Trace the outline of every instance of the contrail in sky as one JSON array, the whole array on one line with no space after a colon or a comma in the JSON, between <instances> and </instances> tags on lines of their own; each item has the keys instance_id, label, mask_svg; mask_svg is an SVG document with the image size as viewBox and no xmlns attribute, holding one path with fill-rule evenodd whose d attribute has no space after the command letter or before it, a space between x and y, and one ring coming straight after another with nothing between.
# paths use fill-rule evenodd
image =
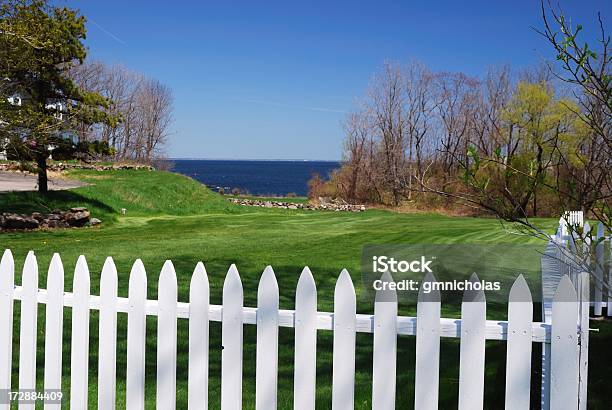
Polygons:
<instances>
[{"instance_id":1,"label":"contrail in sky","mask_svg":"<svg viewBox=\"0 0 612 410\"><path fill-rule=\"evenodd\" d=\"M124 45L127 43L109 31L104 28L92 19L89 19L89 21L93 24L100 30L107 35L119 43L123 45Z\"/></svg>"}]
</instances>

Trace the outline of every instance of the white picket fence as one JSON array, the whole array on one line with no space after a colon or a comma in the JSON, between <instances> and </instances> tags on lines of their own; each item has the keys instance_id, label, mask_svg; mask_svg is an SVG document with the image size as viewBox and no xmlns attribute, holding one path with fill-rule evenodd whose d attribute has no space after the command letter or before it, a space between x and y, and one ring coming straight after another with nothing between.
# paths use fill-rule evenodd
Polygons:
<instances>
[{"instance_id":1,"label":"white picket fence","mask_svg":"<svg viewBox=\"0 0 612 410\"><path fill-rule=\"evenodd\" d=\"M612 255L612 247L610 247L610 256L606 270L605 248L612 242L610 237L606 236L603 224L599 222L597 232L594 237L596 245L594 254L590 248L592 244L589 234L591 230L589 223L585 221L582 211L568 211L560 218L558 229L549 242L542 258L541 266L542 282L542 313L546 323L552 323L554 292L563 278L569 278L577 292L579 317L578 326L580 344L578 353L579 371L579 409L583 410L587 409L588 361L589 339L589 322L591 310L595 316L601 316L603 307L607 307L607 315L612 317L612 290ZM550 362L551 346L545 343L542 350L543 384L546 383ZM588 238L581 244L577 239L575 233L576 228L582 229L584 236ZM577 264L586 263L595 274L595 280ZM543 393L543 407L547 406L548 397ZM584 248L581 255L579 246ZM587 261L578 262L581 258ZM609 274L603 275L607 269ZM567 226L572 224L572 229ZM608 290L604 285L608 284Z\"/></svg>"},{"instance_id":2,"label":"white picket fence","mask_svg":"<svg viewBox=\"0 0 612 410\"><path fill-rule=\"evenodd\" d=\"M486 320L486 297L481 290L462 303L461 319L440 318L441 306L437 292L420 294L416 317L398 316L397 301L376 300L373 314L356 314L356 292L348 272L344 269L336 282L333 312L317 312L317 288L308 267L302 271L296 290L295 310L279 310L279 289L271 266L265 269L259 283L257 307L245 307L240 276L234 264L229 268L223 287L223 305L209 304L209 285L204 264L198 263L191 278L189 303L177 302L177 278L171 261L164 263L158 282L158 300L147 300L147 276L142 262L138 259L131 269L128 298L117 297L117 272L111 257L106 260L100 277L100 295L90 295L90 275L85 257L79 257L74 274L72 292L65 292L63 267L59 255L54 255L49 267L46 289L39 289L37 260L33 253L29 253L24 263L21 286L14 286L14 263L12 253L6 250L0 264L0 389L11 389L13 306L15 300L20 300L19 380L19 389L31 389L36 387L37 316L39 304L45 304L44 388L70 390L70 409L88 408L89 315L91 310L99 310L98 408L114 409L116 401L116 343L118 314L127 313L127 346L126 401L128 409L144 409L146 315L157 316L157 408L174 410L176 402L177 319L189 319L188 384L189 409L208 409L208 385L209 321L222 321L221 409L238 410L242 408L243 325L257 325L256 368L256 407L260 410L277 408L278 326L295 328L294 409L307 410L315 408L317 331L333 331L332 410L354 408L356 332L373 333L373 366L372 407L377 410L394 409L396 398L397 348L398 336L416 336L415 409L438 409L440 337L458 338L460 342L458 409L465 410L483 409L486 339L507 341L506 409L530 409L531 356L533 343L550 344L549 382L543 385L550 397L549 409L576 409L578 402L578 308L576 291L567 276L560 282L553 301L551 323L534 322L530 291L523 277L517 278L510 292L507 320ZM70 386L62 386L62 323L64 307L72 308ZM470 281L479 281L474 274ZM60 408L49 404L46 408ZM430 275L425 280L436 280Z\"/></svg>"}]
</instances>

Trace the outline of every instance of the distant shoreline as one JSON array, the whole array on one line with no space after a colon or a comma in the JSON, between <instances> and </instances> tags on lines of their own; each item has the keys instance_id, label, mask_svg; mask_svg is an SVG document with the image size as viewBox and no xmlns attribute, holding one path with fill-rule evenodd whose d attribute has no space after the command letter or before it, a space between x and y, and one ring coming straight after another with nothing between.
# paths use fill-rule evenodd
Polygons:
<instances>
[{"instance_id":1,"label":"distant shoreline","mask_svg":"<svg viewBox=\"0 0 612 410\"><path fill-rule=\"evenodd\" d=\"M171 161L177 160L184 161L238 161L245 162L243 161L258 162L324 162L339 163L343 161L339 160L312 159L238 159L216 158L169 158L166 160Z\"/></svg>"}]
</instances>

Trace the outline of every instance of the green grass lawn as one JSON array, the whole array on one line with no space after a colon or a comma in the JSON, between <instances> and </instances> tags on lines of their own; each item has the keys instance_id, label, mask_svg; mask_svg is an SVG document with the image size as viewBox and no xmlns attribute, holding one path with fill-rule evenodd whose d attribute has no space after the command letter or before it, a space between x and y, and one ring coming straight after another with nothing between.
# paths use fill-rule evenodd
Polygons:
<instances>
[{"instance_id":1,"label":"green grass lawn","mask_svg":"<svg viewBox=\"0 0 612 410\"><path fill-rule=\"evenodd\" d=\"M149 298L156 298L158 274L165 259L172 259L177 272L180 301L187 301L190 276L197 261L205 262L211 286L211 303L220 303L223 280L230 263L236 263L243 282L246 305L255 307L258 279L266 264L274 267L280 290L281 308L293 309L296 283L302 266L309 265L317 282L319 310L332 310L335 280L341 269L346 268L351 272L358 294L358 312L371 313L372 307L360 284L360 261L363 244L372 243L438 243L527 244L539 249L543 245L535 239L507 234L495 219L449 217L433 214L401 214L378 210L354 213L268 209L234 205L190 179L169 172L129 171L71 171L68 175L91 184L71 191L55 192L44 198L34 193L0 194L0 211L41 211L72 206L87 206L103 223L100 227L55 231L0 234L0 247L12 249L18 268L22 265L27 251L34 250L39 260L41 288L45 286L46 268L54 252L60 252L66 270L66 291L72 288L72 273L78 255L86 255L91 273L92 293L98 293L100 271L106 256L113 256L119 272L119 295L127 296L129 270L135 258L141 258L147 268ZM490 341L487 345L485 397L487 408L498 408L504 393L505 343ZM442 340L440 408L457 407L459 348L456 340ZM398 342L398 408L413 408L415 337L399 337ZM372 335L359 334L357 340L356 409L371 408ZM292 408L293 374L293 330L282 328L279 334L279 408ZM331 401L331 332L320 331L318 347L317 408L329 408ZM244 379L244 408L255 408L255 326L245 326ZM211 322L210 345L210 408L220 408L220 324ZM178 331L177 408L187 408L187 321L179 320ZM156 319L150 316L147 322L147 378L146 391L148 407L154 408L155 390ZM125 315L119 314L117 367L118 409L125 404L126 324ZM607 369L592 365L590 379L590 408L605 408L608 391L605 380ZM610 363L610 349L606 347L612 340L612 327L607 323L591 327L602 327L602 332L593 334L590 355L603 363ZM91 320L90 407L96 405L97 349L97 314L93 311ZM69 390L70 318L67 314L64 326L64 390ZM539 348L534 345L533 403L537 403ZM489 318L506 319L505 306L492 303L487 310ZM38 364L43 364L44 308L40 315ZM458 305L442 307L444 315L458 317ZM416 306L400 305L400 313L414 316ZM14 353L14 382L17 386L17 357ZM556 221L542 220L542 225L552 229ZM15 326L15 349L18 341L18 326ZM42 365L37 380L42 381ZM121 207L127 210L125 216L120 214Z\"/></svg>"}]
</instances>

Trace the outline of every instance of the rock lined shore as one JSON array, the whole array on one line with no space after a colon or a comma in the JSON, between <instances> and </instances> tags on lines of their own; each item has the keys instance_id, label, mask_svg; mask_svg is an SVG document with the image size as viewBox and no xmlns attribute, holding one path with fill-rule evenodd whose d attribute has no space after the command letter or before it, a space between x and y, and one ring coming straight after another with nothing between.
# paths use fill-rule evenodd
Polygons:
<instances>
[{"instance_id":1,"label":"rock lined shore","mask_svg":"<svg viewBox=\"0 0 612 410\"><path fill-rule=\"evenodd\" d=\"M91 218L90 212L87 208L81 207L75 207L65 211L57 209L48 214L44 214L36 212L31 214L4 213L0 214L0 230L29 230L59 228L68 228L99 225L102 222L96 218Z\"/></svg>"},{"instance_id":2,"label":"rock lined shore","mask_svg":"<svg viewBox=\"0 0 612 410\"><path fill-rule=\"evenodd\" d=\"M266 200L268 201L242 198L228 198L229 201L236 204L246 206L252 206L270 208L293 209L318 210L340 211L351 212L361 212L366 210L365 205L358 205L334 202L323 202L315 204L305 203L297 203L280 201Z\"/></svg>"}]
</instances>

